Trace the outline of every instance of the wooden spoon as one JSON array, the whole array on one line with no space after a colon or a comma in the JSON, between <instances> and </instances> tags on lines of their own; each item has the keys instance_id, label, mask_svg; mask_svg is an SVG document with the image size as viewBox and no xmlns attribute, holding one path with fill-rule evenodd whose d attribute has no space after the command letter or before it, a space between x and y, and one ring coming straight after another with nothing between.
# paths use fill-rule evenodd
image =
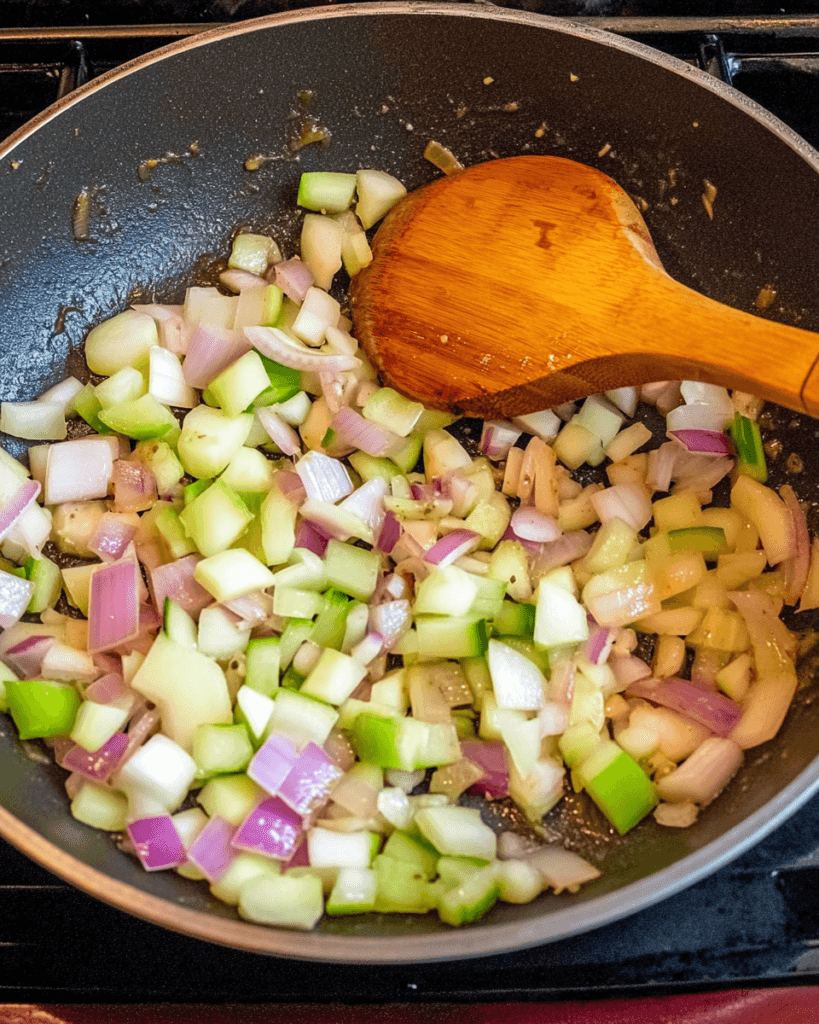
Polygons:
<instances>
[{"instance_id":1,"label":"wooden spoon","mask_svg":"<svg viewBox=\"0 0 819 1024\"><path fill-rule=\"evenodd\" d=\"M479 164L415 191L393 209L375 235L373 263L352 279L355 334L386 383L427 405L490 418L520 415L611 388L669 379L701 379L748 391L794 409L819 416L819 334L764 320L713 301L670 278L663 269L642 218L633 203L612 179L590 167L558 157L524 156Z\"/></svg>"}]
</instances>

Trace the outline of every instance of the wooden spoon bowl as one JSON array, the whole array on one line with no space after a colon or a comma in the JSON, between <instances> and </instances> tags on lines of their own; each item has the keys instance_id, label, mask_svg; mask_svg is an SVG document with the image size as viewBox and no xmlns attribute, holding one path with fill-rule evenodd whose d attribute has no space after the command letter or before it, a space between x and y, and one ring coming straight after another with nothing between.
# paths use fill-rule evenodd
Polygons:
<instances>
[{"instance_id":1,"label":"wooden spoon bowl","mask_svg":"<svg viewBox=\"0 0 819 1024\"><path fill-rule=\"evenodd\" d=\"M628 196L611 178L590 167L556 156L524 156L481 163L412 192L390 212L375 236L373 262L352 279L355 334L385 382L426 405L489 418L519 415L613 388L668 379L698 379L744 390L797 410L819 416L819 335L750 315L707 298L669 277L662 267L642 217Z\"/></svg>"}]
</instances>

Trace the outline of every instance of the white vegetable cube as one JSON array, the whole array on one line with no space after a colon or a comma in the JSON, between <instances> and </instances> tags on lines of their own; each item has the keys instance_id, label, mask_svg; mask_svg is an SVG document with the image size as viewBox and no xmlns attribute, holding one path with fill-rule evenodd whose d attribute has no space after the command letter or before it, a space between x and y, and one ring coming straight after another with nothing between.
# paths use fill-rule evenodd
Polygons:
<instances>
[{"instance_id":1,"label":"white vegetable cube","mask_svg":"<svg viewBox=\"0 0 819 1024\"><path fill-rule=\"evenodd\" d=\"M339 302L321 288L313 287L308 290L291 329L300 340L313 347L319 347L323 342L327 328L336 326L341 311Z\"/></svg>"},{"instance_id":2,"label":"white vegetable cube","mask_svg":"<svg viewBox=\"0 0 819 1024\"><path fill-rule=\"evenodd\" d=\"M415 814L415 821L424 837L443 855L474 857L489 861L496 858L497 842L495 833L482 821L478 810L459 806L424 807Z\"/></svg>"},{"instance_id":3,"label":"white vegetable cube","mask_svg":"<svg viewBox=\"0 0 819 1024\"><path fill-rule=\"evenodd\" d=\"M365 229L369 229L379 220L401 199L406 195L407 189L399 180L385 172L373 169L362 169L357 172L357 180L358 202L356 206L356 213Z\"/></svg>"},{"instance_id":4,"label":"white vegetable cube","mask_svg":"<svg viewBox=\"0 0 819 1024\"><path fill-rule=\"evenodd\" d=\"M462 616L468 613L478 592L478 585L473 576L453 564L435 570L417 585L415 607L415 613Z\"/></svg>"},{"instance_id":5,"label":"white vegetable cube","mask_svg":"<svg viewBox=\"0 0 819 1024\"><path fill-rule=\"evenodd\" d=\"M585 610L572 594L562 587L542 578L539 584L538 589L534 635L535 642L547 647L584 642L589 636L588 622Z\"/></svg>"},{"instance_id":6,"label":"white vegetable cube","mask_svg":"<svg viewBox=\"0 0 819 1024\"><path fill-rule=\"evenodd\" d=\"M340 833L316 826L308 832L307 838L310 863L311 867L369 867L371 859L372 839L371 833L367 831Z\"/></svg>"},{"instance_id":7,"label":"white vegetable cube","mask_svg":"<svg viewBox=\"0 0 819 1024\"><path fill-rule=\"evenodd\" d=\"M92 372L109 377L125 366L137 366L147 358L151 348L158 343L158 332L154 320L146 314L129 309L103 322L89 332L85 344L86 359Z\"/></svg>"},{"instance_id":8,"label":"white vegetable cube","mask_svg":"<svg viewBox=\"0 0 819 1024\"><path fill-rule=\"evenodd\" d=\"M508 645L493 639L488 643L488 663L498 707L504 709L525 710L537 710L542 707L545 701L546 679L538 667L527 657Z\"/></svg>"},{"instance_id":9,"label":"white vegetable cube","mask_svg":"<svg viewBox=\"0 0 819 1024\"><path fill-rule=\"evenodd\" d=\"M239 894L239 912L242 917L260 923L307 930L312 929L323 913L324 904L321 880L316 876L305 874L298 876L288 874L280 876L268 874L260 874L248 880L242 887Z\"/></svg>"},{"instance_id":10,"label":"white vegetable cube","mask_svg":"<svg viewBox=\"0 0 819 1024\"><path fill-rule=\"evenodd\" d=\"M222 472L245 441L253 423L253 416L244 413L233 418L205 405L199 405L186 415L178 443L178 455L186 473L200 479L212 478Z\"/></svg>"},{"instance_id":11,"label":"white vegetable cube","mask_svg":"<svg viewBox=\"0 0 819 1024\"><path fill-rule=\"evenodd\" d=\"M200 615L197 632L197 649L203 655L221 661L226 661L245 650L250 638L250 627L241 625L221 606L214 605L203 609Z\"/></svg>"},{"instance_id":12,"label":"white vegetable cube","mask_svg":"<svg viewBox=\"0 0 819 1024\"><path fill-rule=\"evenodd\" d=\"M367 669L357 659L327 647L322 653L317 663L300 688L300 693L317 698L331 704L339 706L350 696L367 673Z\"/></svg>"},{"instance_id":13,"label":"white vegetable cube","mask_svg":"<svg viewBox=\"0 0 819 1024\"><path fill-rule=\"evenodd\" d=\"M184 380L181 363L177 355L159 346L152 346L149 355L149 384L148 393L158 401L164 404L185 408L192 408L199 403L195 390Z\"/></svg>"},{"instance_id":14,"label":"white vegetable cube","mask_svg":"<svg viewBox=\"0 0 819 1024\"><path fill-rule=\"evenodd\" d=\"M97 751L112 738L115 733L123 726L129 717L131 700L127 698L125 701L108 704L101 704L86 700L80 705L70 737L74 742L89 752Z\"/></svg>"},{"instance_id":15,"label":"white vegetable cube","mask_svg":"<svg viewBox=\"0 0 819 1024\"><path fill-rule=\"evenodd\" d=\"M197 581L214 596L218 602L225 602L252 591L265 589L275 583L271 571L249 552L243 549L230 549L205 559L197 564L194 575Z\"/></svg>"},{"instance_id":16,"label":"white vegetable cube","mask_svg":"<svg viewBox=\"0 0 819 1024\"><path fill-rule=\"evenodd\" d=\"M156 734L136 751L119 772L117 778L117 785L124 790L136 789L155 800L169 811L175 810L183 801L194 780L197 769L194 760L184 749L162 734Z\"/></svg>"},{"instance_id":17,"label":"white vegetable cube","mask_svg":"<svg viewBox=\"0 0 819 1024\"><path fill-rule=\"evenodd\" d=\"M311 741L320 747L325 743L339 716L336 709L327 704L289 689L280 689L277 693L274 702L273 714L268 727L270 732L280 733L290 738L298 748Z\"/></svg>"},{"instance_id":18,"label":"white vegetable cube","mask_svg":"<svg viewBox=\"0 0 819 1024\"><path fill-rule=\"evenodd\" d=\"M236 701L237 718L247 724L251 736L256 742L260 742L264 737L274 709L274 703L271 698L247 686L242 686L238 691Z\"/></svg>"}]
</instances>

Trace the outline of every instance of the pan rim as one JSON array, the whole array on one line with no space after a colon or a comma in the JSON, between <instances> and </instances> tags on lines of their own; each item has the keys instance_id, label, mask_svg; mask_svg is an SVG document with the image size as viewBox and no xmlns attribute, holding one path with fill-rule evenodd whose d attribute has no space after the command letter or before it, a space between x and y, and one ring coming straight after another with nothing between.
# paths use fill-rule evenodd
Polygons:
<instances>
[{"instance_id":1,"label":"pan rim","mask_svg":"<svg viewBox=\"0 0 819 1024\"><path fill-rule=\"evenodd\" d=\"M471 925L468 929L412 936L341 936L312 932L297 932L218 917L203 911L193 910L112 878L68 854L0 806L0 835L45 868L91 896L159 926L206 941L249 951L289 958L341 963L394 964L452 960L511 952L574 936L615 922L695 884L744 853L792 815L819 790L819 761L817 757L799 776L762 807L724 835L647 878L565 910L521 922ZM379 3L356 3L333 9L315 7L217 27L171 43L105 73L44 110L0 145L0 158L8 156L22 142L58 115L109 84L183 52L231 37L294 23L348 17L410 15L510 22L587 39L633 55L686 78L732 104L769 130L819 172L819 153L800 136L759 104L704 72L652 48L592 26L521 11L410 0L398 0L384 7Z\"/></svg>"}]
</instances>

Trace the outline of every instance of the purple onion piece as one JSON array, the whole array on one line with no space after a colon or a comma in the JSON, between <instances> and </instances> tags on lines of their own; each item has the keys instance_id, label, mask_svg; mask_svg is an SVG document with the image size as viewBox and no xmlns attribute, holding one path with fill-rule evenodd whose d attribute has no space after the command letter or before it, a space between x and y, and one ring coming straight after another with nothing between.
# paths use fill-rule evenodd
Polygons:
<instances>
[{"instance_id":1,"label":"purple onion piece","mask_svg":"<svg viewBox=\"0 0 819 1024\"><path fill-rule=\"evenodd\" d=\"M184 846L169 814L137 820L127 826L127 831L138 857L146 871L161 870L178 866L185 857Z\"/></svg>"},{"instance_id":2,"label":"purple onion piece","mask_svg":"<svg viewBox=\"0 0 819 1024\"><path fill-rule=\"evenodd\" d=\"M741 706L719 692L708 691L686 680L678 678L672 678L655 687L638 681L627 688L628 696L641 697L677 712L708 728L717 735L724 736L732 730L742 716L743 710Z\"/></svg>"},{"instance_id":3,"label":"purple onion piece","mask_svg":"<svg viewBox=\"0 0 819 1024\"><path fill-rule=\"evenodd\" d=\"M293 853L303 833L302 817L277 797L271 797L260 804L252 811L240 826L232 841L232 846L236 849L244 850L279 860L288 860Z\"/></svg>"},{"instance_id":4,"label":"purple onion piece","mask_svg":"<svg viewBox=\"0 0 819 1024\"><path fill-rule=\"evenodd\" d=\"M73 746L62 758L63 767L96 781L105 781L118 766L128 745L128 738L124 733L118 732L113 735L104 745L94 752L90 752L79 746Z\"/></svg>"},{"instance_id":5,"label":"purple onion piece","mask_svg":"<svg viewBox=\"0 0 819 1024\"><path fill-rule=\"evenodd\" d=\"M299 756L295 747L287 737L273 733L265 742L253 757L247 770L249 777L271 795L276 795L283 783L298 760Z\"/></svg>"},{"instance_id":6,"label":"purple onion piece","mask_svg":"<svg viewBox=\"0 0 819 1024\"><path fill-rule=\"evenodd\" d=\"M334 785L343 773L322 748L310 741L303 749L288 775L278 789L279 797L296 812L306 816L326 802Z\"/></svg>"},{"instance_id":7,"label":"purple onion piece","mask_svg":"<svg viewBox=\"0 0 819 1024\"><path fill-rule=\"evenodd\" d=\"M217 815L212 817L187 852L187 859L197 867L210 882L214 882L225 872L236 855L231 843L237 828Z\"/></svg>"},{"instance_id":8,"label":"purple onion piece","mask_svg":"<svg viewBox=\"0 0 819 1024\"><path fill-rule=\"evenodd\" d=\"M496 741L464 740L461 745L462 756L475 763L484 770L485 776L471 787L471 791L480 793L490 799L494 799L507 796L509 792L509 774L503 742Z\"/></svg>"}]
</instances>

